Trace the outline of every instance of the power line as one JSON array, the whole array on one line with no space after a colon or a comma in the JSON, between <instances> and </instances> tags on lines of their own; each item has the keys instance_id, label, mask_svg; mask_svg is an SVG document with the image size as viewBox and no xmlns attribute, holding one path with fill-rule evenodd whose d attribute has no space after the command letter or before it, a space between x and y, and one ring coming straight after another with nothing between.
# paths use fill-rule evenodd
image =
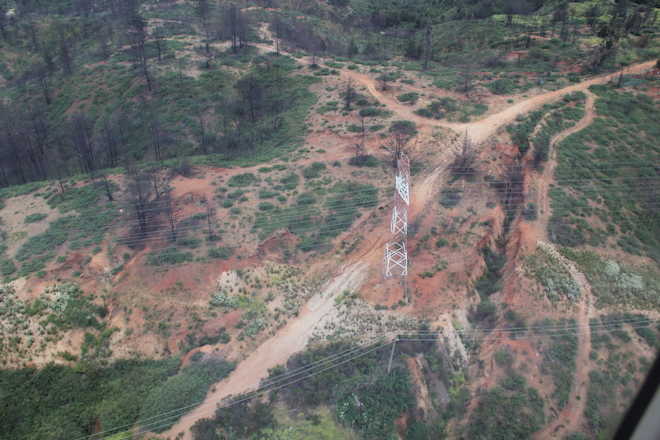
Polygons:
<instances>
[{"instance_id":1,"label":"power line","mask_svg":"<svg viewBox=\"0 0 660 440\"><path fill-rule=\"evenodd\" d=\"M402 336L396 336L392 341L373 348L374 344L366 346L369 350L359 354L354 353L362 348L354 348L328 357L279 376L275 382L271 380L246 396L238 400L225 405L217 405L218 408L230 407L252 399L266 392L273 391L289 386L333 368L337 367L345 363L396 342L439 342L439 338L429 338L430 333L402 333ZM555 337L586 333L579 330L588 328L592 331L609 331L613 328L619 328L623 325L630 325L633 329L646 327L650 324L660 322L656 320L625 320L609 321L600 325L576 326L539 326L527 327L526 330L535 333L531 336L550 336ZM141 426L139 432L140 434L170 425L173 418L178 418L182 414L173 414ZM497 335L507 329L493 328L486 332L478 339L503 340L509 337L505 334ZM200 407L196 405L192 405L170 411L146 420L151 420L160 416L188 409L193 406ZM322 366L328 362L332 364L318 371L312 371L318 365ZM287 380L310 371L309 375L289 381ZM339 357L350 356L338 363L334 363ZM84 438L92 439L101 434L100 432ZM209 406L214 402L209 402L203 406ZM108 433L113 430L107 430L102 433ZM389 333L382 333L379 335L384 336ZM483 332L488 329L478 329ZM540 328L545 330L539 333Z\"/></svg>"}]
</instances>

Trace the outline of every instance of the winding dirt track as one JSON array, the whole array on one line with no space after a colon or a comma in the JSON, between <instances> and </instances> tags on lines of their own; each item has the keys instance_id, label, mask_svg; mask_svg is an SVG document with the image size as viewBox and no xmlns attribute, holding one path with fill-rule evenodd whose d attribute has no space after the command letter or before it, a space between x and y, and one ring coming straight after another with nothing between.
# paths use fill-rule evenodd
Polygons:
<instances>
[{"instance_id":1,"label":"winding dirt track","mask_svg":"<svg viewBox=\"0 0 660 440\"><path fill-rule=\"evenodd\" d=\"M370 94L399 117L413 121L422 126L427 125L448 128L460 133L468 132L470 137L477 143L484 142L492 136L502 127L514 121L517 116L534 110L543 105L557 100L569 93L588 90L591 85L603 84L617 77L620 73L631 74L638 74L648 71L656 64L655 60L631 66L621 71L594 77L583 82L554 91L538 95L519 102L497 113L480 120L468 123L454 123L440 120L433 120L416 115L411 107L400 103L395 98L382 93L376 86L377 81L367 75L348 70L342 70L342 77L350 78L366 87Z\"/></svg>"},{"instance_id":2,"label":"winding dirt track","mask_svg":"<svg viewBox=\"0 0 660 440\"><path fill-rule=\"evenodd\" d=\"M567 404L553 421L535 435L535 439L542 440L553 438L562 438L571 433L580 430L579 424L582 419L587 400L587 392L589 368L589 355L591 351L591 329L589 325L593 307L593 299L590 285L584 274L579 271L573 263L560 254L552 244L542 242L538 244L555 257L567 268L571 276L580 287L580 299L577 305L577 325L583 326L584 330L577 332L578 345L576 359L574 381Z\"/></svg>"},{"instance_id":3,"label":"winding dirt track","mask_svg":"<svg viewBox=\"0 0 660 440\"><path fill-rule=\"evenodd\" d=\"M549 192L549 187L554 181L554 174L557 163L557 145L569 136L582 130L589 126L593 121L595 117L595 97L590 91L585 90L586 97L585 110L585 115L576 125L554 136L550 142L550 160L546 163L543 174L539 180L538 194L539 218L535 224L537 237L547 237L547 228L551 214L551 210Z\"/></svg>"},{"instance_id":4,"label":"winding dirt track","mask_svg":"<svg viewBox=\"0 0 660 440\"><path fill-rule=\"evenodd\" d=\"M179 433L183 433L183 440L191 440L190 429L197 420L213 416L217 404L229 396L247 392L258 387L259 382L268 375L268 370L283 363L292 355L304 349L315 326L333 312L334 297L345 289L356 289L365 278L369 265L358 262L345 266L337 278L324 289L324 293L311 299L296 319L290 322L243 360L229 377L213 386L202 404L185 415L169 430L158 437L165 438L175 438ZM363 74L348 70L341 70L341 77L350 78L367 88L374 98L383 104L399 118L416 121L422 133L429 133L424 127L445 127L463 134L466 130L472 139L478 143L484 142L502 127L514 121L517 116L559 99L567 93L587 90L590 85L606 83L617 76L619 72L604 75L558 90L539 95L513 105L501 112L472 123L455 123L427 119L414 114L412 109L378 90L375 79ZM413 198L423 202L428 198L428 193L445 165L441 165L429 175L413 194ZM652 61L625 68L627 74L644 72L652 68L656 61ZM579 404L584 404L584 399L577 401L573 393L568 407L580 414ZM590 338L587 333L580 342L580 347L588 347ZM274 46L258 44L259 50L274 51ZM581 306L580 321L588 320L588 315L582 316L588 308ZM382 237L365 237L376 243L382 242ZM312 64L309 57L297 60L303 64ZM576 376L576 381L580 387L584 387L584 381ZM583 361L582 356L584 351L580 350L578 365ZM590 293L583 292L583 298L590 297Z\"/></svg>"}]
</instances>

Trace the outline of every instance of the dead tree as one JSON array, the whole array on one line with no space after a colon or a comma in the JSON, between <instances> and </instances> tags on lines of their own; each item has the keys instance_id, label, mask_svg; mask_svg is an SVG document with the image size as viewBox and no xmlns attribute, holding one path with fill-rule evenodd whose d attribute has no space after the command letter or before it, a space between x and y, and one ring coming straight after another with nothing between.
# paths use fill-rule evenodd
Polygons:
<instances>
[{"instance_id":1,"label":"dead tree","mask_svg":"<svg viewBox=\"0 0 660 440\"><path fill-rule=\"evenodd\" d=\"M345 110L351 110L351 106L356 96L355 88L353 87L353 83L352 79L349 79L347 83L346 88L344 92L344 106Z\"/></svg>"},{"instance_id":2,"label":"dead tree","mask_svg":"<svg viewBox=\"0 0 660 440\"><path fill-rule=\"evenodd\" d=\"M210 240L213 236L212 221L213 216L215 215L215 211L211 205L211 202L205 196L202 200L202 203L205 205L206 209L207 227L208 237Z\"/></svg>"},{"instance_id":3,"label":"dead tree","mask_svg":"<svg viewBox=\"0 0 660 440\"><path fill-rule=\"evenodd\" d=\"M148 59L146 48L147 35L146 28L146 23L143 17L136 13L131 18L129 22L129 35L131 39L131 48L134 59L134 66L139 69L146 82L149 93L153 89L151 76L149 72Z\"/></svg>"},{"instance_id":4,"label":"dead tree","mask_svg":"<svg viewBox=\"0 0 660 440\"><path fill-rule=\"evenodd\" d=\"M148 223L150 209L151 187L152 183L148 173L137 171L130 163L127 167L128 177L128 184L127 188L129 197L135 217L139 235L141 238L145 237L148 231L149 221Z\"/></svg>"},{"instance_id":5,"label":"dead tree","mask_svg":"<svg viewBox=\"0 0 660 440\"><path fill-rule=\"evenodd\" d=\"M465 178L467 181L474 177L475 171L474 165L476 160L476 154L474 144L466 132L461 150L456 156L454 160L450 166L450 170L455 180L456 179Z\"/></svg>"},{"instance_id":6,"label":"dead tree","mask_svg":"<svg viewBox=\"0 0 660 440\"><path fill-rule=\"evenodd\" d=\"M167 219L170 231L170 238L172 242L176 242L177 236L176 226L178 219L178 209L174 201L171 196L169 190L165 195L165 212Z\"/></svg>"},{"instance_id":7,"label":"dead tree","mask_svg":"<svg viewBox=\"0 0 660 440\"><path fill-rule=\"evenodd\" d=\"M96 168L96 151L92 136L92 122L86 117L80 113L73 116L71 123L72 142L82 171L88 173L92 173Z\"/></svg>"}]
</instances>

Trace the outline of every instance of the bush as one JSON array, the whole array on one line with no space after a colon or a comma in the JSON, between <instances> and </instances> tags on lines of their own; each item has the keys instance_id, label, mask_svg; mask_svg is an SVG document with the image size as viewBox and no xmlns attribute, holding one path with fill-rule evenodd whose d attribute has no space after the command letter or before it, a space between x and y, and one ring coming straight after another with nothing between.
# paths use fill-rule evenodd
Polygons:
<instances>
[{"instance_id":1,"label":"bush","mask_svg":"<svg viewBox=\"0 0 660 440\"><path fill-rule=\"evenodd\" d=\"M271 211L275 209L275 205L269 202L260 202L258 206L258 209L261 211Z\"/></svg>"},{"instance_id":2,"label":"bush","mask_svg":"<svg viewBox=\"0 0 660 440\"><path fill-rule=\"evenodd\" d=\"M48 216L47 214L39 213L35 213L29 215L25 217L24 221L26 224L39 222L40 221L44 219Z\"/></svg>"},{"instance_id":3,"label":"bush","mask_svg":"<svg viewBox=\"0 0 660 440\"><path fill-rule=\"evenodd\" d=\"M488 299L484 299L477 306L471 309L468 315L470 322L480 327L487 329L493 327L497 320L497 306Z\"/></svg>"},{"instance_id":4,"label":"bush","mask_svg":"<svg viewBox=\"0 0 660 440\"><path fill-rule=\"evenodd\" d=\"M180 237L177 241L177 245L189 248L194 249L198 248L201 244L201 240L197 238L193 237Z\"/></svg>"},{"instance_id":5,"label":"bush","mask_svg":"<svg viewBox=\"0 0 660 440\"><path fill-rule=\"evenodd\" d=\"M504 368L508 368L512 367L514 360L512 353L508 350L503 348L497 351L494 356L495 361L497 365Z\"/></svg>"},{"instance_id":6,"label":"bush","mask_svg":"<svg viewBox=\"0 0 660 440\"><path fill-rule=\"evenodd\" d=\"M147 255L147 264L154 266L173 265L189 262L193 261L193 255L188 252L180 252L174 247L170 247L160 252L152 252Z\"/></svg>"},{"instance_id":7,"label":"bush","mask_svg":"<svg viewBox=\"0 0 660 440\"><path fill-rule=\"evenodd\" d=\"M362 117L373 117L386 116L387 114L386 112L380 109L373 107L368 107L359 110L359 115Z\"/></svg>"},{"instance_id":8,"label":"bush","mask_svg":"<svg viewBox=\"0 0 660 440\"><path fill-rule=\"evenodd\" d=\"M13 261L9 259L4 259L0 261L0 272L4 276L9 276L16 272L16 267Z\"/></svg>"},{"instance_id":9,"label":"bush","mask_svg":"<svg viewBox=\"0 0 660 440\"><path fill-rule=\"evenodd\" d=\"M210 258L219 259L229 259L233 254L233 249L228 247L220 247L216 248L213 248L208 250L208 255Z\"/></svg>"},{"instance_id":10,"label":"bush","mask_svg":"<svg viewBox=\"0 0 660 440\"><path fill-rule=\"evenodd\" d=\"M201 402L212 384L225 377L233 370L234 364L220 360L209 360L204 362L194 363L176 375L170 377L163 383L152 389L144 401L138 424L145 419L145 425L149 424L148 420L163 414L171 412L182 407L195 406ZM169 417L168 421L151 430L157 432L163 432L176 423L178 417ZM180 417L184 413L178 413Z\"/></svg>"},{"instance_id":11,"label":"bush","mask_svg":"<svg viewBox=\"0 0 660 440\"><path fill-rule=\"evenodd\" d=\"M410 92L398 96L397 98L400 102L407 103L411 104L412 105L416 104L419 98L419 94L415 92Z\"/></svg>"},{"instance_id":12,"label":"bush","mask_svg":"<svg viewBox=\"0 0 660 440\"><path fill-rule=\"evenodd\" d=\"M358 156L355 156L349 159L349 164L353 166L360 167L377 167L379 164L379 160L372 155L362 155Z\"/></svg>"},{"instance_id":13,"label":"bush","mask_svg":"<svg viewBox=\"0 0 660 440\"><path fill-rule=\"evenodd\" d=\"M250 186L256 184L259 180L254 174L250 173L245 173L237 175L231 177L228 182L228 185L232 187L245 187Z\"/></svg>"},{"instance_id":14,"label":"bush","mask_svg":"<svg viewBox=\"0 0 660 440\"><path fill-rule=\"evenodd\" d=\"M457 206L460 202L462 198L462 190L454 188L442 189L440 200L440 204L444 207L449 209Z\"/></svg>"},{"instance_id":15,"label":"bush","mask_svg":"<svg viewBox=\"0 0 660 440\"><path fill-rule=\"evenodd\" d=\"M326 170L326 164L319 162L315 162L308 167L303 170L303 176L307 179L312 179L320 177L323 171Z\"/></svg>"},{"instance_id":16,"label":"bush","mask_svg":"<svg viewBox=\"0 0 660 440\"><path fill-rule=\"evenodd\" d=\"M529 221L534 221L538 218L537 211L537 207L535 203L531 202L526 205L526 206L523 210L522 214L525 219Z\"/></svg>"},{"instance_id":17,"label":"bush","mask_svg":"<svg viewBox=\"0 0 660 440\"><path fill-rule=\"evenodd\" d=\"M505 95L514 93L516 91L517 85L516 81L512 79L508 78L501 78L486 84L486 87L493 93L499 95Z\"/></svg>"},{"instance_id":18,"label":"bush","mask_svg":"<svg viewBox=\"0 0 660 440\"><path fill-rule=\"evenodd\" d=\"M279 195L279 193L274 191L267 190L263 190L263 189L259 191L258 197L261 199L266 199L273 198Z\"/></svg>"},{"instance_id":19,"label":"bush","mask_svg":"<svg viewBox=\"0 0 660 440\"><path fill-rule=\"evenodd\" d=\"M311 193L304 193L299 196L297 200L297 204L302 206L309 205L316 203L316 199L314 195Z\"/></svg>"},{"instance_id":20,"label":"bush","mask_svg":"<svg viewBox=\"0 0 660 440\"><path fill-rule=\"evenodd\" d=\"M284 189L287 190L293 190L297 187L300 180L300 178L297 174L293 173L291 173L279 180L284 185Z\"/></svg>"},{"instance_id":21,"label":"bush","mask_svg":"<svg viewBox=\"0 0 660 440\"><path fill-rule=\"evenodd\" d=\"M389 129L390 133L398 133L409 137L413 137L417 135L417 130L416 125L413 121L403 120L398 120L392 122Z\"/></svg>"}]
</instances>

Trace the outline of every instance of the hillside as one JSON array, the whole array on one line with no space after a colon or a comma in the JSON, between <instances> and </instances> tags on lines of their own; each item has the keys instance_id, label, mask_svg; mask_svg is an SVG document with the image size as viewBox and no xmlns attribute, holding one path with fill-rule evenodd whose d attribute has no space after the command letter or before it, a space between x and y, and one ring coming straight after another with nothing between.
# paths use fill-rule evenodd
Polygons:
<instances>
[{"instance_id":1,"label":"hillside","mask_svg":"<svg viewBox=\"0 0 660 440\"><path fill-rule=\"evenodd\" d=\"M653 2L559 1L494 2L329 0L321 1L110 0L0 1L0 125L0 402L0 439L265 439L610 438L660 348L660 220L658 183L660 178L660 48L658 11ZM404 235L392 234L392 213L405 207L394 186L407 157L410 161L410 193ZM388 242L405 242L408 275L387 277L383 256Z\"/></svg>"}]
</instances>

